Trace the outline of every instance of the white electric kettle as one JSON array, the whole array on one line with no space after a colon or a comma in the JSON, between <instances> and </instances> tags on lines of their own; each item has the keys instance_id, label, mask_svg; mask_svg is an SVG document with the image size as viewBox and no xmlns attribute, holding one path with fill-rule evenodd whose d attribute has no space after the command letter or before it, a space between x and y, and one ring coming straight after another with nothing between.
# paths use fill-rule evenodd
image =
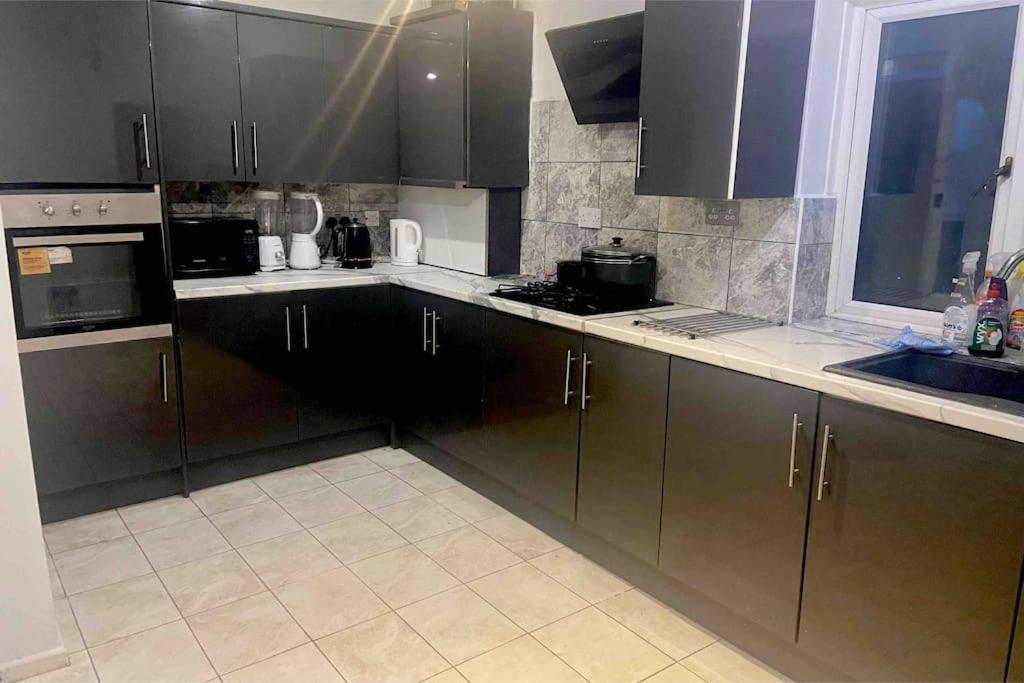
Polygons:
<instances>
[{"instance_id":1,"label":"white electric kettle","mask_svg":"<svg viewBox=\"0 0 1024 683\"><path fill-rule=\"evenodd\" d=\"M415 266L418 262L419 250L422 244L423 236L421 226L415 221L407 219L391 219L390 226L391 264L399 266Z\"/></svg>"},{"instance_id":2,"label":"white electric kettle","mask_svg":"<svg viewBox=\"0 0 1024 683\"><path fill-rule=\"evenodd\" d=\"M290 198L296 200L308 200L314 202L316 213L315 225L311 232L307 233L295 232L289 234L291 239L288 262L289 267L295 269L316 269L321 267L321 260L319 247L316 241L316 236L324 223L324 212L320 199L315 193L301 192L291 192Z\"/></svg>"}]
</instances>

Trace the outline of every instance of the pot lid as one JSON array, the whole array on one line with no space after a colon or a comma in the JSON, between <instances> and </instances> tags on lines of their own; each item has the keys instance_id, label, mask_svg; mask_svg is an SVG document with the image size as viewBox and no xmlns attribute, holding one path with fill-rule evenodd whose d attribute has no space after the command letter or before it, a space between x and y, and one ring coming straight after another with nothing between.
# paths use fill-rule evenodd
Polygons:
<instances>
[{"instance_id":1,"label":"pot lid","mask_svg":"<svg viewBox=\"0 0 1024 683\"><path fill-rule=\"evenodd\" d=\"M588 259L641 260L652 257L652 255L625 244L622 237L613 237L610 243L606 244L589 246L582 249L582 255L584 259Z\"/></svg>"}]
</instances>

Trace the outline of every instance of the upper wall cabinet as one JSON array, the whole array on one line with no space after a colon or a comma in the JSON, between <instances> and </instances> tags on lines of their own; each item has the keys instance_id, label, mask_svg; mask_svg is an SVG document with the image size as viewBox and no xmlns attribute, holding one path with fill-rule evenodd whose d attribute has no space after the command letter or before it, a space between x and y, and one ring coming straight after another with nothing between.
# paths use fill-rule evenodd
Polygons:
<instances>
[{"instance_id":1,"label":"upper wall cabinet","mask_svg":"<svg viewBox=\"0 0 1024 683\"><path fill-rule=\"evenodd\" d=\"M502 3L469 3L405 15L399 43L398 81L399 85L400 175L402 183L450 187L522 187L528 185L529 104L531 92L532 39L533 15Z\"/></svg>"},{"instance_id":2,"label":"upper wall cabinet","mask_svg":"<svg viewBox=\"0 0 1024 683\"><path fill-rule=\"evenodd\" d=\"M640 105L640 150L636 172L637 194L734 198L789 196L794 194L815 0L660 0L646 3Z\"/></svg>"},{"instance_id":3,"label":"upper wall cabinet","mask_svg":"<svg viewBox=\"0 0 1024 683\"><path fill-rule=\"evenodd\" d=\"M153 183L158 179L146 2L138 1L84 1L58 2L0 2L0 114L0 182L47 183Z\"/></svg>"},{"instance_id":4,"label":"upper wall cabinet","mask_svg":"<svg viewBox=\"0 0 1024 683\"><path fill-rule=\"evenodd\" d=\"M165 180L220 181L244 180L246 164L240 136L242 132L236 16L233 12L179 4L152 3L153 54L156 98L159 114Z\"/></svg>"}]
</instances>

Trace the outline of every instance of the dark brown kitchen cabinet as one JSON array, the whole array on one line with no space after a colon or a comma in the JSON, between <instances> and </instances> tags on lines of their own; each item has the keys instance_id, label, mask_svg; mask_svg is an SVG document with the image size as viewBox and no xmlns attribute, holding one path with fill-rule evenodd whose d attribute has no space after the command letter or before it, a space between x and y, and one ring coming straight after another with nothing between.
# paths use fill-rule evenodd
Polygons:
<instances>
[{"instance_id":1,"label":"dark brown kitchen cabinet","mask_svg":"<svg viewBox=\"0 0 1024 683\"><path fill-rule=\"evenodd\" d=\"M657 564L658 557L665 446L666 417L669 383L669 356L589 336L585 338L583 359L586 375L583 392L580 434L577 522L580 526L593 532L619 548L653 565Z\"/></svg>"},{"instance_id":2,"label":"dark brown kitchen cabinet","mask_svg":"<svg viewBox=\"0 0 1024 683\"><path fill-rule=\"evenodd\" d=\"M141 0L109 1L80 0L61 2L0 2L0 140L0 182L81 184L86 183L153 183L158 181L157 146L150 67L147 3Z\"/></svg>"},{"instance_id":3,"label":"dark brown kitchen cabinet","mask_svg":"<svg viewBox=\"0 0 1024 683\"><path fill-rule=\"evenodd\" d=\"M221 181L239 181L246 179L246 156L241 144L244 133L240 97L236 16L233 12L189 5L155 2L151 4L152 46L156 98L158 111L164 176L166 180Z\"/></svg>"},{"instance_id":4,"label":"dark brown kitchen cabinet","mask_svg":"<svg viewBox=\"0 0 1024 683\"><path fill-rule=\"evenodd\" d=\"M744 618L791 642L795 640L799 609L801 577L818 396L816 392L685 359L673 358L671 363L660 562L661 570Z\"/></svg>"},{"instance_id":5,"label":"dark brown kitchen cabinet","mask_svg":"<svg viewBox=\"0 0 1024 683\"><path fill-rule=\"evenodd\" d=\"M477 464L480 469L536 503L569 520L575 519L582 349L582 334L495 311L487 311L485 325L484 453Z\"/></svg>"},{"instance_id":6,"label":"dark brown kitchen cabinet","mask_svg":"<svg viewBox=\"0 0 1024 683\"><path fill-rule=\"evenodd\" d=\"M826 396L821 399L818 427L818 462L815 467L798 647L832 676L862 680L1003 681L1014 622L1024 543L1024 445L981 434Z\"/></svg>"},{"instance_id":7,"label":"dark brown kitchen cabinet","mask_svg":"<svg viewBox=\"0 0 1024 683\"><path fill-rule=\"evenodd\" d=\"M172 337L162 337L20 353L20 358L37 491L42 496L141 475L176 469L181 465L177 388Z\"/></svg>"},{"instance_id":8,"label":"dark brown kitchen cabinet","mask_svg":"<svg viewBox=\"0 0 1024 683\"><path fill-rule=\"evenodd\" d=\"M244 141L247 178L252 181L306 183L322 182L325 176L323 111L324 105L324 78L323 25L245 14L237 14L238 42L244 130L239 132Z\"/></svg>"}]
</instances>

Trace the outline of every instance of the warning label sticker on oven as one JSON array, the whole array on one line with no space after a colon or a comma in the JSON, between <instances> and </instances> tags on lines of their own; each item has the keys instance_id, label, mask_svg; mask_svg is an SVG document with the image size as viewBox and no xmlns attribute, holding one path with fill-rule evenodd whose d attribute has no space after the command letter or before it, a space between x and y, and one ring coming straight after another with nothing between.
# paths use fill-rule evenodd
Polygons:
<instances>
[{"instance_id":1,"label":"warning label sticker on oven","mask_svg":"<svg viewBox=\"0 0 1024 683\"><path fill-rule=\"evenodd\" d=\"M51 272L50 261L47 247L33 247L31 248L21 248L17 250L19 269L21 275L29 275L46 274Z\"/></svg>"},{"instance_id":2,"label":"warning label sticker on oven","mask_svg":"<svg viewBox=\"0 0 1024 683\"><path fill-rule=\"evenodd\" d=\"M48 257L50 265L67 264L73 263L73 259L72 250L68 247L47 247Z\"/></svg>"}]
</instances>

